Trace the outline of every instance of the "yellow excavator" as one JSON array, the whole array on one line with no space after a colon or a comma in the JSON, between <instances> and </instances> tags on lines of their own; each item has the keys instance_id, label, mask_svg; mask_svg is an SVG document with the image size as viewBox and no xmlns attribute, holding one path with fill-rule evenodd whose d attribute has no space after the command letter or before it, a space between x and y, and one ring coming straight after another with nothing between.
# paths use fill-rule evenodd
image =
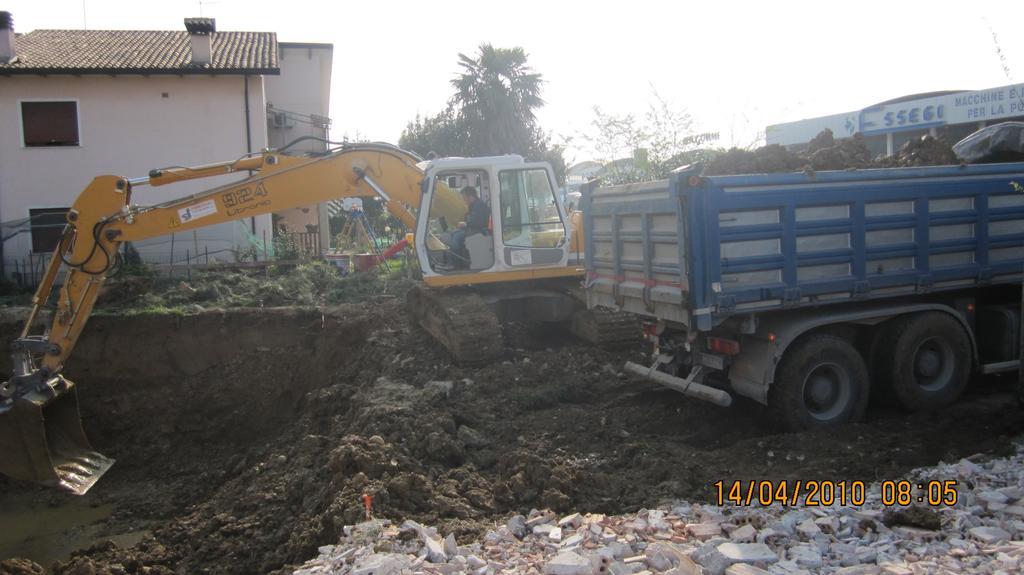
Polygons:
<instances>
[{"instance_id":1,"label":"yellow excavator","mask_svg":"<svg viewBox=\"0 0 1024 575\"><path fill-rule=\"evenodd\" d=\"M630 314L586 310L579 297L583 239L578 214L568 214L559 199L551 166L512 156L423 160L409 152L386 144L345 145L315 156L292 156L273 149L225 163L152 170L146 177L99 176L81 193L67 214L68 223L33 300L24 329L12 345L13 373L0 387L0 474L51 485L79 494L85 494L114 461L93 450L84 434L78 410L76 384L64 377L62 370L90 315L102 284L115 266L120 244L345 197L376 197L413 232L411 239L424 281L408 294L408 308L415 321L450 351L457 363L476 364L490 362L502 352L501 321L506 318L568 323L579 336L599 345L636 340L639 328ZM131 203L137 188L247 172L246 178L160 205L142 206ZM463 223L468 207L459 192L471 188L490 213L487 229L466 229ZM42 333L33 333L41 310L53 307L52 320Z\"/></svg>"}]
</instances>

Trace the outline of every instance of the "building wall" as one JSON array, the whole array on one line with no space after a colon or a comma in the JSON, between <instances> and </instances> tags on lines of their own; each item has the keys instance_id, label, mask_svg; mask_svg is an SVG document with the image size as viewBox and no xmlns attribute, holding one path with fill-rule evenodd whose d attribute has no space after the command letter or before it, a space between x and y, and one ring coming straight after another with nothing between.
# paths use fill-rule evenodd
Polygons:
<instances>
[{"instance_id":1,"label":"building wall","mask_svg":"<svg viewBox=\"0 0 1024 575\"><path fill-rule=\"evenodd\" d=\"M848 137L858 132L867 137L873 150L891 154L898 150L906 141L927 134L940 136L953 143L987 124L1024 119L1024 84L1016 84L975 91L945 93L895 101L845 113L773 125L766 128L766 143L790 146L805 144L827 127L837 137Z\"/></svg>"},{"instance_id":2,"label":"building wall","mask_svg":"<svg viewBox=\"0 0 1024 575\"><path fill-rule=\"evenodd\" d=\"M247 152L244 78L240 76L153 76L15 76L0 78L0 221L8 223L27 218L29 208L68 207L95 175L114 174L130 177L144 176L153 168L180 165L195 165L236 159ZM78 100L80 147L23 147L21 138L19 101L35 99ZM249 245L253 222L248 219L243 223L224 224L175 235L173 258L183 260L187 248L191 253L209 251L212 259L234 260L233 248ZM137 186L133 203L144 205L171 200L244 177L226 176L160 187ZM265 99L262 77L249 77L249 137L254 152L266 146ZM167 263L172 256L170 235L135 244L146 260ZM30 234L20 233L4 243L5 262L26 257L31 249ZM255 218L255 237L269 236L270 215ZM4 235L14 232L8 225L4 227ZM9 276L12 267L4 266Z\"/></svg>"},{"instance_id":3,"label":"building wall","mask_svg":"<svg viewBox=\"0 0 1024 575\"><path fill-rule=\"evenodd\" d=\"M329 118L329 108L333 45L326 44L278 43L280 76L268 76L265 80L266 97L268 107L267 125L269 146L279 148L300 137L311 136L328 139L328 129L311 122L311 115ZM316 228L320 230L321 246L329 246L328 212L324 204L282 211L276 214L278 224L291 232L302 232ZM291 152L319 152L327 149L323 142L305 141L288 150ZM287 114L287 127L274 126L273 112Z\"/></svg>"}]
</instances>

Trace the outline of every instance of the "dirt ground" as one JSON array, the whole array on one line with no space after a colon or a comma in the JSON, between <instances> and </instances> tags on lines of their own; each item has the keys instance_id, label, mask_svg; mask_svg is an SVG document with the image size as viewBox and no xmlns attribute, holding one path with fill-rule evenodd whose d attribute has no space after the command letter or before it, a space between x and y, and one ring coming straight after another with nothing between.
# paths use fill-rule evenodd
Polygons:
<instances>
[{"instance_id":1,"label":"dirt ground","mask_svg":"<svg viewBox=\"0 0 1024 575\"><path fill-rule=\"evenodd\" d=\"M93 317L66 373L78 382L85 428L98 449L118 462L84 499L0 478L0 526L10 513L38 514L74 507L85 519L74 525L41 529L32 541L1 546L0 561L57 545L82 548L69 556L27 556L59 574L152 573L281 573L315 555L318 546L336 542L343 526L363 518L362 494L372 494L375 514L397 521L410 517L455 533L461 540L478 534L501 517L535 508L620 513L674 499L710 501L712 483L722 478L885 479L915 467L1010 448L1010 437L1024 433L1024 422L1004 380L978 379L964 402L941 412L910 415L874 408L866 422L834 430L793 434L776 433L757 407L743 402L729 409L716 408L620 374L624 360L643 361L639 349L615 353L593 349L551 330L515 341L534 341L532 349L509 349L503 363L483 368L455 367L424 333L406 323L400 300L384 298L366 304L338 306L325 311L282 309L208 311L194 315L149 313ZM32 562L0 563L0 573L35 573ZM3 339L15 334L17 312L0 317Z\"/></svg>"}]
</instances>

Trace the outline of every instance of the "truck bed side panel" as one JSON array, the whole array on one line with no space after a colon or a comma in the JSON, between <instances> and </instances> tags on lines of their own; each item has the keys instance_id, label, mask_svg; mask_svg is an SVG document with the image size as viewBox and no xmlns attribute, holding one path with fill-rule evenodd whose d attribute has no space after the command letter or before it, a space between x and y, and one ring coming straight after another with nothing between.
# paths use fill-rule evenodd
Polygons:
<instances>
[{"instance_id":1,"label":"truck bed side panel","mask_svg":"<svg viewBox=\"0 0 1024 575\"><path fill-rule=\"evenodd\" d=\"M693 249L701 250L706 265L692 278L707 288L701 307L712 308L700 324L707 327L734 313L865 299L873 299L1019 280L1024 263L1024 194L1014 188L1013 182L1024 181L1024 164L914 169L917 177L909 177L900 169L829 173L827 178L799 175L708 178L706 187L692 188L686 193L704 197L703 211L691 215L704 221L704 236L695 238Z\"/></svg>"},{"instance_id":2,"label":"truck bed side panel","mask_svg":"<svg viewBox=\"0 0 1024 575\"><path fill-rule=\"evenodd\" d=\"M618 305L626 310L709 329L731 315L888 297L1019 281L1024 263L1024 193L1013 184L1024 183L1024 164L985 165L715 177L703 178L693 188L686 172L645 187L663 190L658 197L642 198L621 186L594 191L584 203L588 237L587 260L591 304ZM650 223L658 215L677 219L678 270L639 261L656 239ZM650 304L654 294L641 289L664 285L657 271L671 272L681 284L661 306ZM669 238L661 227L658 238Z\"/></svg>"}]
</instances>

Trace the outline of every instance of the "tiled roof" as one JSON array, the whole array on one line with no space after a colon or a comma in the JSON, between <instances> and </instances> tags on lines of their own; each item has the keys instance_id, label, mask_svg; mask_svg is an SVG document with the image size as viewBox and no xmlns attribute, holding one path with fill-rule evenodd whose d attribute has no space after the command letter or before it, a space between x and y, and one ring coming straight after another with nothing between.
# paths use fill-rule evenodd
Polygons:
<instances>
[{"instance_id":1,"label":"tiled roof","mask_svg":"<svg viewBox=\"0 0 1024 575\"><path fill-rule=\"evenodd\" d=\"M184 31L82 30L36 30L29 33L17 35L15 42L16 60L0 64L0 75L23 74L279 74L276 34L271 32L217 32L213 34L213 61L207 65L196 65L191 63L190 34Z\"/></svg>"}]
</instances>

